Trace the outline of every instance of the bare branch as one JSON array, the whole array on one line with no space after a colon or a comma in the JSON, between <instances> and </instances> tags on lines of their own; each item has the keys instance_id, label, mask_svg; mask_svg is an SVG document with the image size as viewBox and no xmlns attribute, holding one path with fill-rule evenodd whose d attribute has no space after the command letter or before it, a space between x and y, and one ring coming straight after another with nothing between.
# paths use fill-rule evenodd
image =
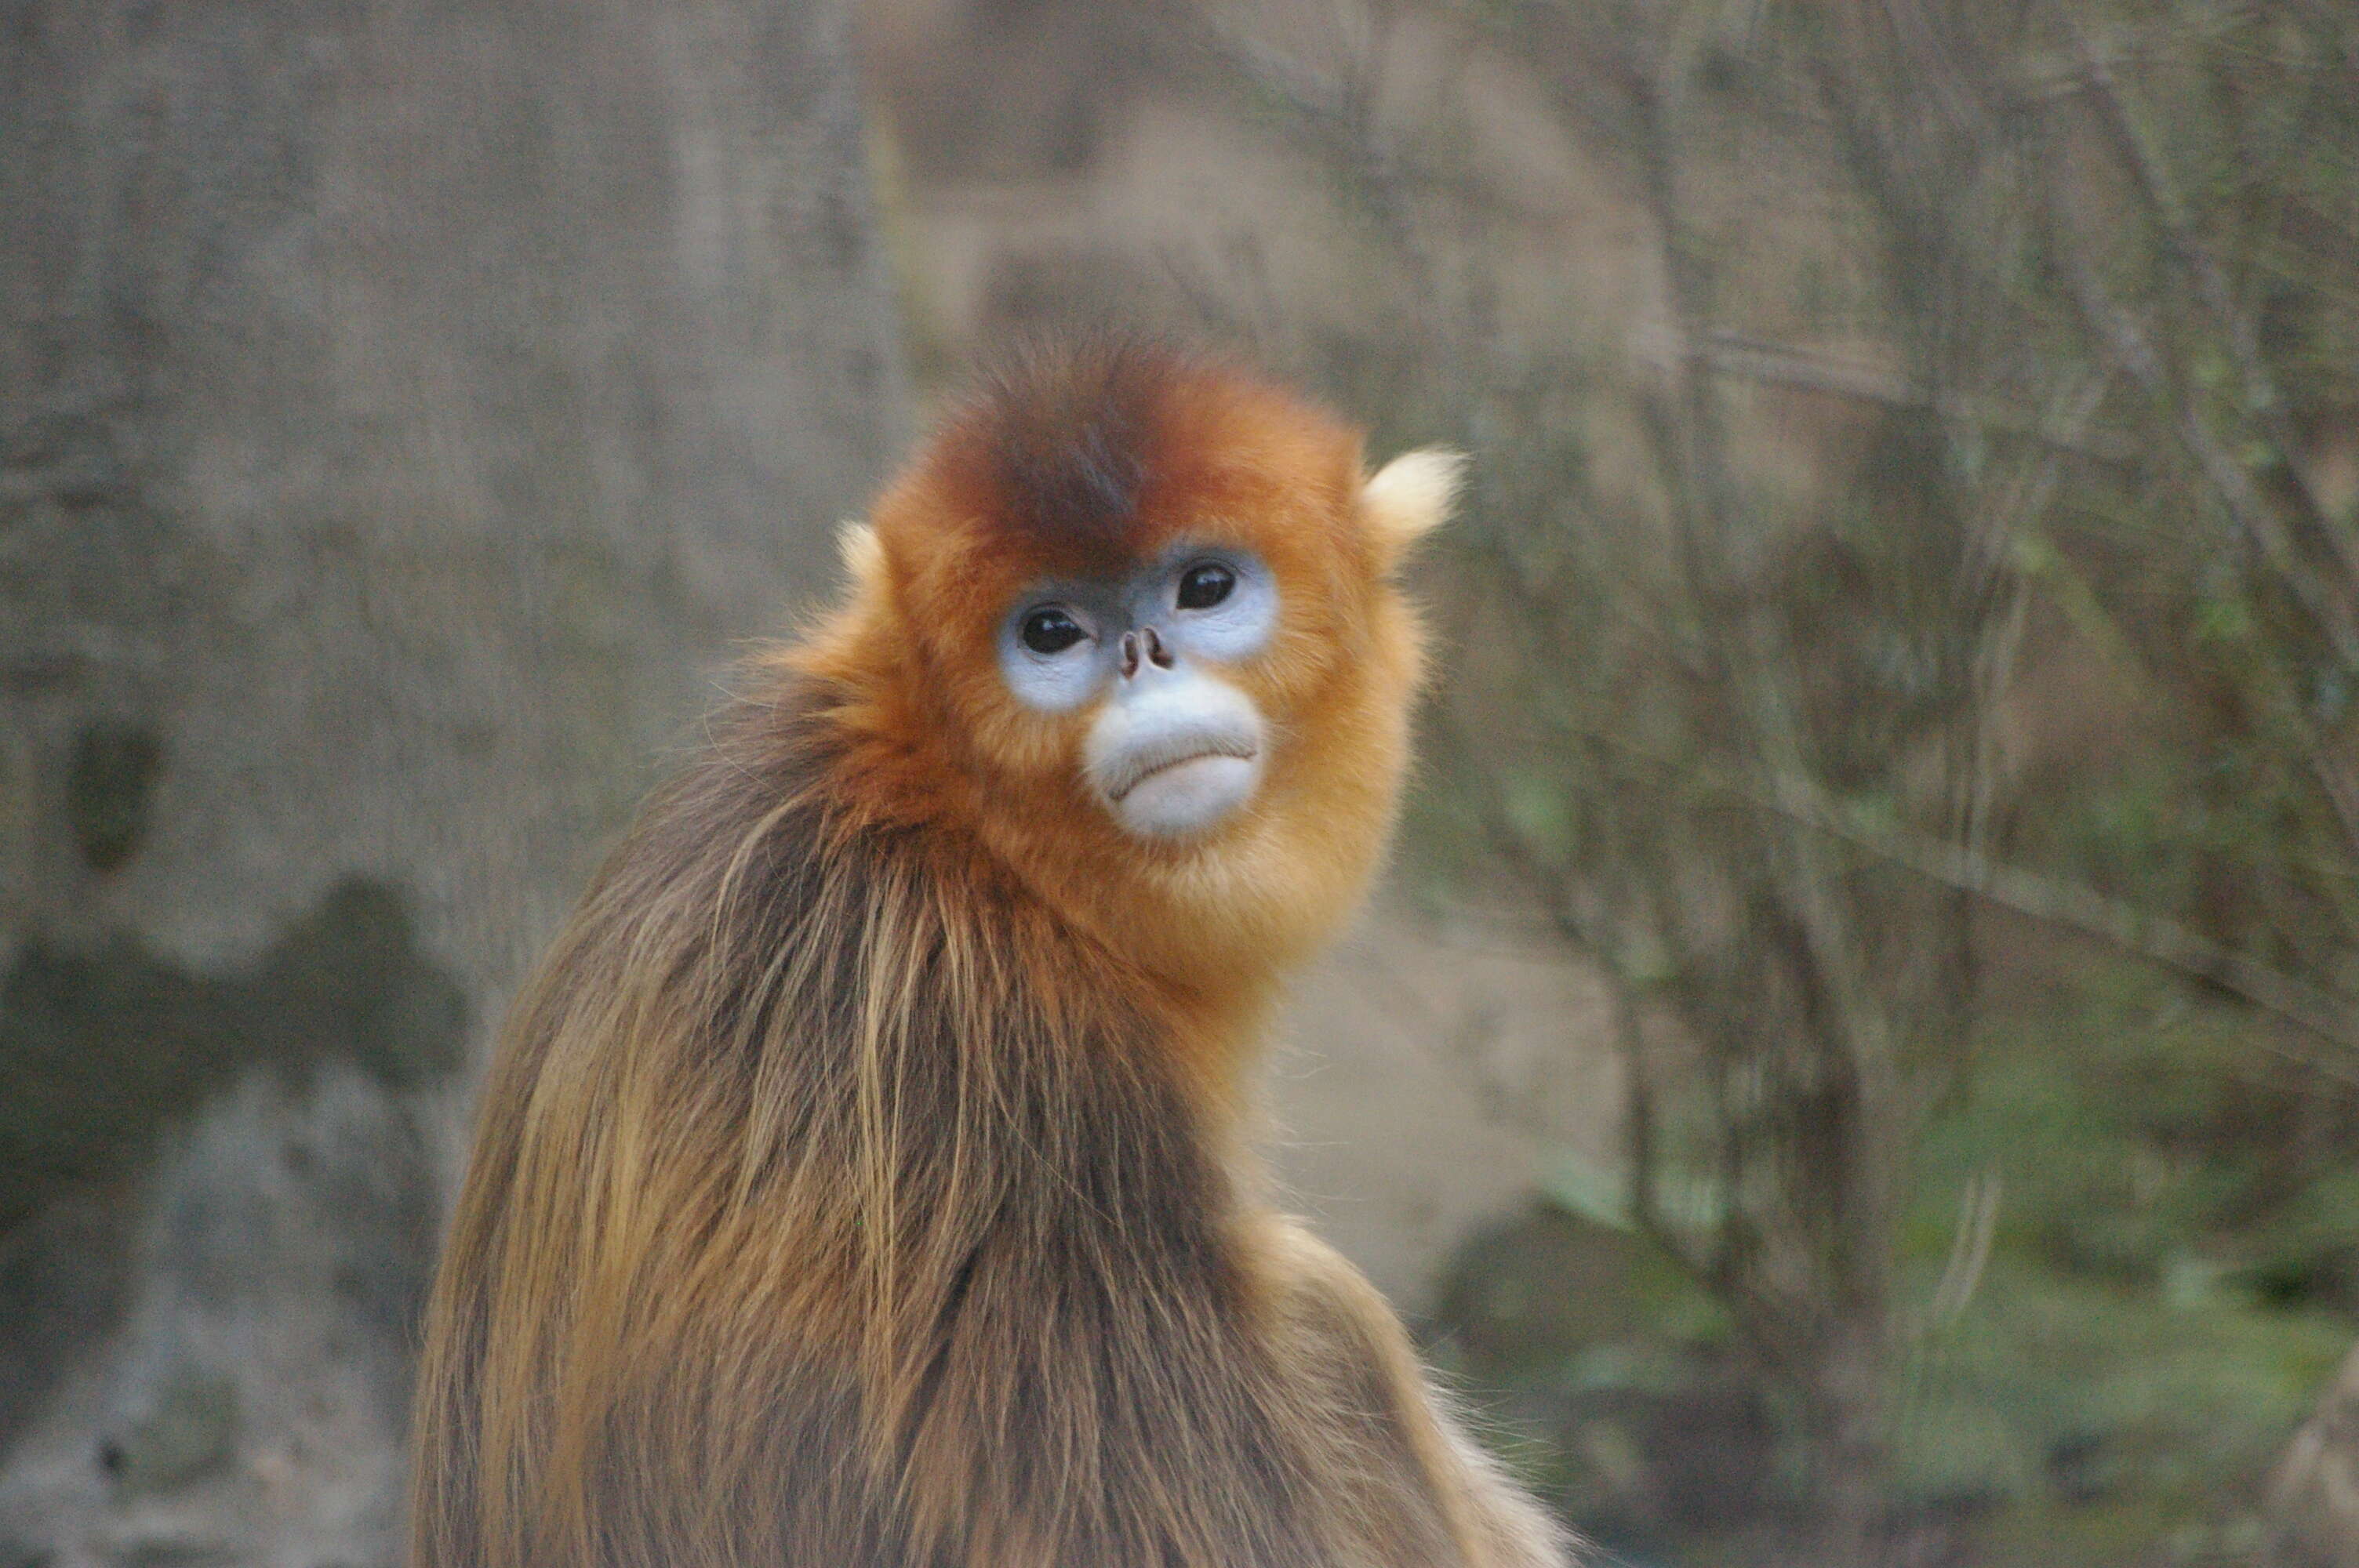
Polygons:
<instances>
[{"instance_id":1,"label":"bare branch","mask_svg":"<svg viewBox=\"0 0 2359 1568\"><path fill-rule=\"evenodd\" d=\"M1942 418L2036 441L2059 452L2118 463L2136 460L2144 449L2126 435L2087 430L2086 420L2032 416L1993 401L1943 389L1893 373L1799 345L1773 341L1731 331L1713 331L1689 350L1716 372L1762 383L1819 392L1897 409L1930 411Z\"/></svg>"},{"instance_id":2,"label":"bare branch","mask_svg":"<svg viewBox=\"0 0 2359 1568\"><path fill-rule=\"evenodd\" d=\"M2172 429L2200 468L2211 490L2343 664L2359 664L2359 633L2346 584L2324 583L2304 560L2291 533L2243 467L2184 396L2165 368L2159 351L2134 317L2110 296L2076 242L2061 244L2075 298L2082 316L2117 367L2172 415ZM2051 203L2062 200L2060 192L2051 191ZM2068 219L2059 226L2070 231Z\"/></svg>"},{"instance_id":3,"label":"bare branch","mask_svg":"<svg viewBox=\"0 0 2359 1568\"><path fill-rule=\"evenodd\" d=\"M2359 560L2343 532L2329 525L2323 508L2293 457L2296 445L2284 399L2260 351L2258 329L2236 298L2226 274L2201 238L2164 164L2129 105L2105 51L2083 38L2082 69L2100 118L2173 256L2192 282L2197 296L2217 325L2244 385L2244 402L2274 446L2274 463L2288 476L2290 495L2303 514L2300 531L2332 549L2346 572L2359 578Z\"/></svg>"},{"instance_id":4,"label":"bare branch","mask_svg":"<svg viewBox=\"0 0 2359 1568\"><path fill-rule=\"evenodd\" d=\"M1778 780L1776 796L1765 805L1887 862L2015 912L2097 938L2194 979L2205 980L2339 1048L2332 1053L2309 1052L2264 1039L2265 1047L2341 1082L2359 1085L2359 999L2332 993L2204 936L2188 926L2085 886L1995 861L1969 849L1901 829L1870 825L1830 800L1816 786L1797 776Z\"/></svg>"}]
</instances>

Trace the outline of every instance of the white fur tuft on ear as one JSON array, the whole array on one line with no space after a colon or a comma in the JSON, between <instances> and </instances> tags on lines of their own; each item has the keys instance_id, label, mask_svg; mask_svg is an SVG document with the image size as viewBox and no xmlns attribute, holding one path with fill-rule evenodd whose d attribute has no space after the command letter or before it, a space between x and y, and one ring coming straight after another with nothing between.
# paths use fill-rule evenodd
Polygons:
<instances>
[{"instance_id":1,"label":"white fur tuft on ear","mask_svg":"<svg viewBox=\"0 0 2359 1568\"><path fill-rule=\"evenodd\" d=\"M840 557L846 571L855 583L868 585L880 580L885 570L882 548L872 528L864 520L853 519L840 523L837 532L837 542Z\"/></svg>"},{"instance_id":2,"label":"white fur tuft on ear","mask_svg":"<svg viewBox=\"0 0 2359 1568\"><path fill-rule=\"evenodd\" d=\"M1409 451L1386 463L1365 483L1364 498L1370 522L1397 558L1416 541L1448 518L1467 462L1464 454L1444 449L1433 448Z\"/></svg>"}]
</instances>

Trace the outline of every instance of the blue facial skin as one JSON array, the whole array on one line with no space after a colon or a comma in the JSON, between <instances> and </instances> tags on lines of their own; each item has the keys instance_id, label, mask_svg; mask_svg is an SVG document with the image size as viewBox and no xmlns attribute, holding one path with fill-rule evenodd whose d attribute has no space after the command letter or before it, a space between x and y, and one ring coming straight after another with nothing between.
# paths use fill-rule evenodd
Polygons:
<instances>
[{"instance_id":1,"label":"blue facial skin","mask_svg":"<svg viewBox=\"0 0 2359 1568\"><path fill-rule=\"evenodd\" d=\"M1120 677L1124 635L1151 628L1176 660L1176 669L1230 664L1249 657L1266 645L1277 622L1278 596L1274 575L1252 552L1214 545L1183 543L1172 547L1125 580L1075 579L1044 582L1020 597L1001 622L997 641L1000 667L1011 691L1026 707L1049 714L1078 708ZM1043 654L1027 645L1022 635L1027 621L1043 609L1061 610L1083 633L1080 640L1056 653ZM1210 565L1224 568L1234 576L1227 596L1205 609L1184 609L1178 604L1182 583L1195 568Z\"/></svg>"}]
</instances>

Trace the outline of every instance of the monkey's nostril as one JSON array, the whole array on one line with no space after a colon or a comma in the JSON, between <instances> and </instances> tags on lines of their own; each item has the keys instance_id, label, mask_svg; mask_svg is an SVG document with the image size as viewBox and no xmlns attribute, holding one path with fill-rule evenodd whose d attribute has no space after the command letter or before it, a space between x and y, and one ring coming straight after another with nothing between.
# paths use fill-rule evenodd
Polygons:
<instances>
[{"instance_id":1,"label":"monkey's nostril","mask_svg":"<svg viewBox=\"0 0 2359 1568\"><path fill-rule=\"evenodd\" d=\"M1137 634L1126 633L1122 639L1121 649L1121 672L1124 678L1130 678L1137 673L1140 662L1139 640Z\"/></svg>"},{"instance_id":2,"label":"monkey's nostril","mask_svg":"<svg viewBox=\"0 0 2359 1568\"><path fill-rule=\"evenodd\" d=\"M1166 669L1172 668L1175 662L1174 657L1153 628L1149 627L1143 632L1147 659L1158 667Z\"/></svg>"}]
</instances>

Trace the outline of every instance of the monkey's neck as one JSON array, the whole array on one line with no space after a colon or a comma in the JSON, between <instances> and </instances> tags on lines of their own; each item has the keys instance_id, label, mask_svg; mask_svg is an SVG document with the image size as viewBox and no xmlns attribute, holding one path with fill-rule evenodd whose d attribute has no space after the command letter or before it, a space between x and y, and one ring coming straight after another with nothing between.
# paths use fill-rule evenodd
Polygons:
<instances>
[{"instance_id":1,"label":"monkey's neck","mask_svg":"<svg viewBox=\"0 0 2359 1568\"><path fill-rule=\"evenodd\" d=\"M1269 879L1223 869L1219 854L1195 860L1125 839L1082 794L1035 780L995 786L976 774L973 762L939 739L946 721L905 690L903 680L858 665L812 685L798 681L775 706L789 708L825 690L824 722L810 732L810 751L824 771L821 789L838 819L873 827L864 854L891 844L908 871L942 899L942 921L960 948L991 952L1033 990L1069 1010L1110 1009L1146 1022L1147 1040L1125 1048L1137 1057L1167 1060L1212 1126L1234 1120L1244 1105L1285 975L1332 921L1309 936L1259 907ZM1208 885L1227 891L1230 919L1206 910Z\"/></svg>"}]
</instances>

